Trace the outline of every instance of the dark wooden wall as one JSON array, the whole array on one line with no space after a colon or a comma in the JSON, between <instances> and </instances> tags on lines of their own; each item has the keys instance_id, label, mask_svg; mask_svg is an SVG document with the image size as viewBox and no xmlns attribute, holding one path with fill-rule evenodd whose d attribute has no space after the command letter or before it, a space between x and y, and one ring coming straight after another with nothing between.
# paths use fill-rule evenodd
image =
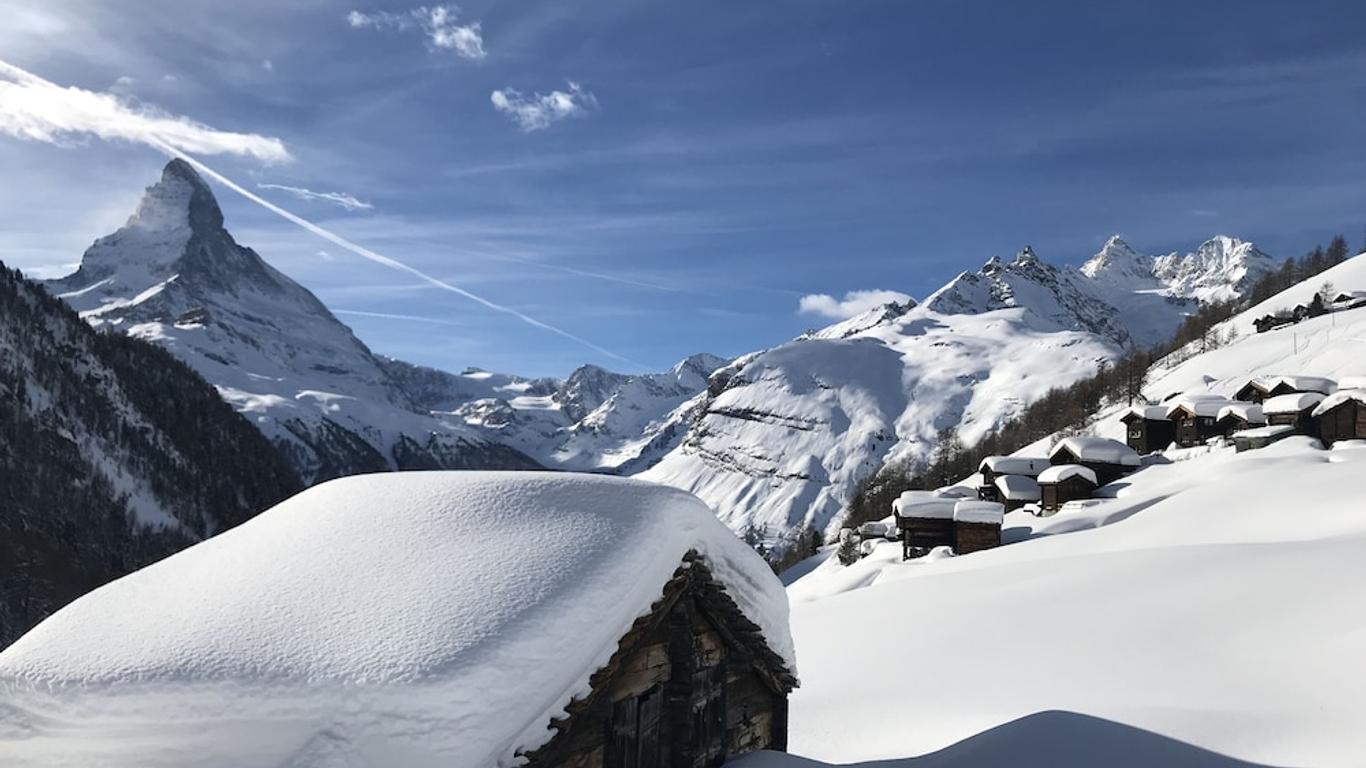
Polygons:
<instances>
[{"instance_id":1,"label":"dark wooden wall","mask_svg":"<svg viewBox=\"0 0 1366 768\"><path fill-rule=\"evenodd\" d=\"M1317 418L1318 430L1321 439L1326 445L1339 440L1366 439L1366 407L1354 400L1349 400L1329 410Z\"/></svg>"},{"instance_id":2,"label":"dark wooden wall","mask_svg":"<svg viewBox=\"0 0 1366 768\"><path fill-rule=\"evenodd\" d=\"M1074 500L1090 498L1093 494L1096 487L1087 479L1077 476L1072 476L1058 483L1041 484L1042 508L1046 511L1057 511L1064 503Z\"/></svg>"},{"instance_id":3,"label":"dark wooden wall","mask_svg":"<svg viewBox=\"0 0 1366 768\"><path fill-rule=\"evenodd\" d=\"M956 531L954 550L956 554L961 555L977 551L998 547L1001 543L1001 525L995 524L956 521L955 525Z\"/></svg>"}]
</instances>

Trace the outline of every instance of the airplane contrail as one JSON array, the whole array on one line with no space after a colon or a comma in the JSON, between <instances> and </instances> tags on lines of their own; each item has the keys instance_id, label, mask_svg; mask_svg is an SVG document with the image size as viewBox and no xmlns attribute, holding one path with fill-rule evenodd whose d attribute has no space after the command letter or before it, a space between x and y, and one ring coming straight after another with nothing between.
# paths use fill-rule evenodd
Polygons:
<instances>
[{"instance_id":1,"label":"airplane contrail","mask_svg":"<svg viewBox=\"0 0 1366 768\"><path fill-rule=\"evenodd\" d=\"M177 148L152 137L149 142L168 155L181 159L238 194L298 226L357 255L393 270L406 273L434 286L461 296L492 310L510 315L525 323L573 341L603 355L646 370L647 366L604 348L584 338L507 306L492 301L351 241L262 198Z\"/></svg>"}]
</instances>

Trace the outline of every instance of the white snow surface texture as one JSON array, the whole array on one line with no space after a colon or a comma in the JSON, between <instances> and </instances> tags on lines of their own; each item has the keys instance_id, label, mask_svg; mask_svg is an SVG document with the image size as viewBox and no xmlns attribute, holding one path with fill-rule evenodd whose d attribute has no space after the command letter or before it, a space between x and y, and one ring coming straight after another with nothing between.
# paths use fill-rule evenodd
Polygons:
<instances>
[{"instance_id":1,"label":"white snow surface texture","mask_svg":"<svg viewBox=\"0 0 1366 768\"><path fill-rule=\"evenodd\" d=\"M654 602L688 550L697 550L740 608L763 630L771 645L795 670L785 594L766 564L695 498L679 490L627 479L554 473L423 472L355 476L315 486L243 525L86 595L54 615L0 654L0 749L5 765L198 766L428 765L478 766L514 764L514 752L547 742L549 721L575 696L587 693L589 675L609 660L618 639Z\"/></svg>"}]
</instances>

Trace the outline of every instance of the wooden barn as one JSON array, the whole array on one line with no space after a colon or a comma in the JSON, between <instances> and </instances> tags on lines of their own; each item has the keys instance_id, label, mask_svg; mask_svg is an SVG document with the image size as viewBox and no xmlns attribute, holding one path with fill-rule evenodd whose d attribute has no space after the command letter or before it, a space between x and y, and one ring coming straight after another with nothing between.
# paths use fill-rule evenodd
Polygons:
<instances>
[{"instance_id":1,"label":"wooden barn","mask_svg":"<svg viewBox=\"0 0 1366 768\"><path fill-rule=\"evenodd\" d=\"M1007 511L1013 511L1026 505L1038 502L1040 498L1038 484L1034 478L1021 475L1003 475L996 478L995 484L998 496Z\"/></svg>"},{"instance_id":2,"label":"wooden barn","mask_svg":"<svg viewBox=\"0 0 1366 768\"><path fill-rule=\"evenodd\" d=\"M1084 466L1073 464L1053 465L1037 478L1041 493L1040 511L1044 514L1054 514L1068 501L1090 498L1098 487L1097 476L1093 470Z\"/></svg>"},{"instance_id":3,"label":"wooden barn","mask_svg":"<svg viewBox=\"0 0 1366 768\"><path fill-rule=\"evenodd\" d=\"M1269 426L1291 426L1296 434L1315 435L1317 431L1312 414L1317 406L1325 399L1325 395L1315 392L1300 392L1302 393L1280 395L1268 399L1261 405Z\"/></svg>"},{"instance_id":4,"label":"wooden barn","mask_svg":"<svg viewBox=\"0 0 1366 768\"><path fill-rule=\"evenodd\" d=\"M618 642L618 651L590 679L591 695L571 702L565 717L551 722L558 734L546 745L526 755L531 768L634 768L646 766L683 766L705 768L721 765L727 757L761 749L785 750L787 741L787 694L796 686L795 678L713 576L704 559L691 552L667 584L649 614L640 617Z\"/></svg>"},{"instance_id":5,"label":"wooden barn","mask_svg":"<svg viewBox=\"0 0 1366 768\"><path fill-rule=\"evenodd\" d=\"M1237 402L1232 402L1223 406L1219 411L1216 420L1216 427L1219 434L1230 438L1234 433L1266 425L1266 420L1261 406L1255 403Z\"/></svg>"},{"instance_id":6,"label":"wooden barn","mask_svg":"<svg viewBox=\"0 0 1366 768\"><path fill-rule=\"evenodd\" d=\"M1207 395L1180 398L1169 407L1167 415L1174 427L1176 443L1183 447L1191 447L1201 445L1207 440L1222 434L1216 424L1219 411L1231 401L1221 396Z\"/></svg>"},{"instance_id":7,"label":"wooden barn","mask_svg":"<svg viewBox=\"0 0 1366 768\"><path fill-rule=\"evenodd\" d=\"M963 499L955 504L953 515L955 530L954 552L961 555L1000 546L1004 507L1001 503L977 500Z\"/></svg>"},{"instance_id":8,"label":"wooden barn","mask_svg":"<svg viewBox=\"0 0 1366 768\"><path fill-rule=\"evenodd\" d=\"M1141 454L1151 453L1165 449L1175 440L1175 427L1167 415L1168 407L1160 406L1134 406L1120 419L1126 424L1126 441L1130 448Z\"/></svg>"},{"instance_id":9,"label":"wooden barn","mask_svg":"<svg viewBox=\"0 0 1366 768\"><path fill-rule=\"evenodd\" d=\"M1271 384L1269 379L1265 377L1254 377L1247 382L1235 393L1234 400L1244 402L1259 404L1267 399Z\"/></svg>"},{"instance_id":10,"label":"wooden barn","mask_svg":"<svg viewBox=\"0 0 1366 768\"><path fill-rule=\"evenodd\" d=\"M1058 441L1050 454L1050 461L1055 465L1077 464L1092 470L1098 485L1105 485L1140 468L1142 463L1138 454L1126 444L1106 438L1083 436L1074 436Z\"/></svg>"},{"instance_id":11,"label":"wooden barn","mask_svg":"<svg viewBox=\"0 0 1366 768\"><path fill-rule=\"evenodd\" d=\"M989 456L983 460L979 466L981 481L977 491L979 499L985 501L1002 501L995 483L998 478L1004 475L1017 475L1027 477L1035 477L1050 464L1047 458L1006 456Z\"/></svg>"},{"instance_id":12,"label":"wooden barn","mask_svg":"<svg viewBox=\"0 0 1366 768\"><path fill-rule=\"evenodd\" d=\"M1319 437L1325 446L1343 440L1366 439L1366 389L1341 390L1325 399L1314 409L1312 415L1317 424Z\"/></svg>"},{"instance_id":13,"label":"wooden barn","mask_svg":"<svg viewBox=\"0 0 1366 768\"><path fill-rule=\"evenodd\" d=\"M960 499L938 495L929 491L905 491L893 504L893 510L902 542L904 561L923 554L934 548L941 546L954 547L956 543L956 529L953 517L954 509Z\"/></svg>"},{"instance_id":14,"label":"wooden barn","mask_svg":"<svg viewBox=\"0 0 1366 768\"><path fill-rule=\"evenodd\" d=\"M1278 426L1264 426L1236 432L1231 435L1237 452L1241 452L1263 448L1273 443L1296 434L1294 428L1288 425L1280 425Z\"/></svg>"}]
</instances>

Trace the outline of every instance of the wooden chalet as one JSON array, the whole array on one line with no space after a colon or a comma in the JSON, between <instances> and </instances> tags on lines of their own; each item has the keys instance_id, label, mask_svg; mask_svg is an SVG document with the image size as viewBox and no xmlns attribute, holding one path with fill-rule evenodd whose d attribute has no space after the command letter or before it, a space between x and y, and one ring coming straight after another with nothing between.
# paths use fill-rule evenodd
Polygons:
<instances>
[{"instance_id":1,"label":"wooden chalet","mask_svg":"<svg viewBox=\"0 0 1366 768\"><path fill-rule=\"evenodd\" d=\"M1311 413L1317 425L1318 435L1325 446L1341 440L1366 439L1366 389L1341 390L1325 399Z\"/></svg>"},{"instance_id":2,"label":"wooden chalet","mask_svg":"<svg viewBox=\"0 0 1366 768\"><path fill-rule=\"evenodd\" d=\"M1126 441L1130 448L1141 454L1151 453L1162 450L1175 441L1175 427L1167 415L1168 407L1159 406L1134 406L1120 419L1126 424Z\"/></svg>"},{"instance_id":3,"label":"wooden chalet","mask_svg":"<svg viewBox=\"0 0 1366 768\"><path fill-rule=\"evenodd\" d=\"M1003 475L995 479L995 485L1000 502L1004 505L1006 511L1013 511L1032 503L1036 503L1040 500L1039 488L1035 478L1019 475Z\"/></svg>"},{"instance_id":4,"label":"wooden chalet","mask_svg":"<svg viewBox=\"0 0 1366 768\"><path fill-rule=\"evenodd\" d=\"M1259 404L1267 399L1271 383L1269 379L1262 377L1254 377L1244 384L1234 395L1234 400L1244 402Z\"/></svg>"},{"instance_id":5,"label":"wooden chalet","mask_svg":"<svg viewBox=\"0 0 1366 768\"><path fill-rule=\"evenodd\" d=\"M1234 433L1266 425L1266 420L1261 406L1254 403L1232 402L1220 408L1216 420L1217 433L1226 437L1231 437Z\"/></svg>"},{"instance_id":6,"label":"wooden chalet","mask_svg":"<svg viewBox=\"0 0 1366 768\"><path fill-rule=\"evenodd\" d=\"M1055 465L1077 464L1090 469L1096 476L1097 485L1105 485L1140 468L1142 463L1138 454L1126 444L1108 438L1075 436L1058 441L1050 454L1050 461Z\"/></svg>"},{"instance_id":7,"label":"wooden chalet","mask_svg":"<svg viewBox=\"0 0 1366 768\"><path fill-rule=\"evenodd\" d=\"M961 499L955 505L953 515L955 530L954 551L958 556L978 551L998 547L1001 543L1001 530L1005 509L1001 503L967 499Z\"/></svg>"},{"instance_id":8,"label":"wooden chalet","mask_svg":"<svg viewBox=\"0 0 1366 768\"><path fill-rule=\"evenodd\" d=\"M721 765L728 757L762 749L785 750L787 741L787 697L797 680L766 642L759 628L742 613L699 555L690 552L665 586L662 597L622 636L610 661L590 677L591 695L571 701L566 716L550 723L557 734L548 744L525 755L531 768L642 768L646 766L704 768Z\"/></svg>"},{"instance_id":9,"label":"wooden chalet","mask_svg":"<svg viewBox=\"0 0 1366 768\"><path fill-rule=\"evenodd\" d=\"M1280 395L1268 399L1261 405L1269 426L1291 426L1296 434L1315 435L1317 431L1312 414L1319 404L1325 399L1325 395L1315 392L1300 392L1300 393Z\"/></svg>"},{"instance_id":10,"label":"wooden chalet","mask_svg":"<svg viewBox=\"0 0 1366 768\"><path fill-rule=\"evenodd\" d=\"M1035 477L1050 465L1048 458L1034 457L1000 456L989 456L983 460L979 466L979 472L981 479L978 489L978 499L985 501L1002 501L1001 497L995 483L998 478L1004 475L1017 475L1027 477Z\"/></svg>"},{"instance_id":11,"label":"wooden chalet","mask_svg":"<svg viewBox=\"0 0 1366 768\"><path fill-rule=\"evenodd\" d=\"M903 561L921 555L938 546L954 547L956 543L956 529L953 517L954 509L960 499L938 495L929 491L905 491L892 505L903 548Z\"/></svg>"},{"instance_id":12,"label":"wooden chalet","mask_svg":"<svg viewBox=\"0 0 1366 768\"><path fill-rule=\"evenodd\" d=\"M1273 443L1296 434L1293 426L1286 425L1264 426L1236 432L1231 435L1237 452L1241 452L1263 448Z\"/></svg>"},{"instance_id":13,"label":"wooden chalet","mask_svg":"<svg viewBox=\"0 0 1366 768\"><path fill-rule=\"evenodd\" d=\"M1362 307L1366 307L1366 291L1356 290L1338 293L1330 303L1332 311L1340 311Z\"/></svg>"},{"instance_id":14,"label":"wooden chalet","mask_svg":"<svg viewBox=\"0 0 1366 768\"><path fill-rule=\"evenodd\" d=\"M1183 397L1174 402L1168 409L1167 415L1174 427L1176 443L1183 447L1191 447L1203 444L1207 440L1222 434L1218 429L1216 423L1219 410L1231 402L1222 396L1203 395L1192 397Z\"/></svg>"},{"instance_id":15,"label":"wooden chalet","mask_svg":"<svg viewBox=\"0 0 1366 768\"><path fill-rule=\"evenodd\" d=\"M1044 515L1056 513L1067 501L1091 498L1098 486L1096 473L1090 468L1075 464L1053 465L1039 476L1038 481L1041 493L1040 510Z\"/></svg>"}]
</instances>

